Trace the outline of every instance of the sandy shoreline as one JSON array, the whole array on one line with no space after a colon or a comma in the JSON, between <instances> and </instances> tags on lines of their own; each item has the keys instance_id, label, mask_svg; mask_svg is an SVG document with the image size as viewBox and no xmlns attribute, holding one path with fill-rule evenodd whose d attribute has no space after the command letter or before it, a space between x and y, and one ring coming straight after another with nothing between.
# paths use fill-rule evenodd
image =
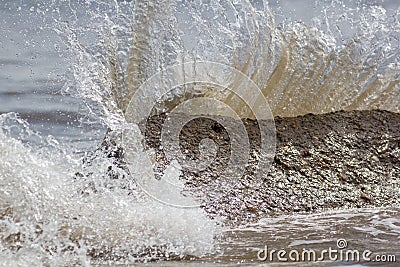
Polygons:
<instances>
[{"instance_id":1,"label":"sandy shoreline","mask_svg":"<svg viewBox=\"0 0 400 267\"><path fill-rule=\"evenodd\" d=\"M252 178L254 157L250 160L243 179L228 192L214 191L206 184L217 175L216 171L226 163L225 159L229 156L229 139L226 132L208 120L197 119L188 127L184 127L181 133L183 151L195 156L199 153L198 144L202 137L219 140L218 161L211 167L198 174L185 169L181 178L185 180L189 190L200 196L202 206L211 217L220 216L231 222L251 221L266 215L271 216L284 213L318 211L328 209L391 206L400 206L400 114L378 110L372 111L342 111L319 115L308 114L304 116L289 118L275 118L276 132L276 153L270 170L262 174L264 183L259 187L253 188L248 186ZM168 162L160 147L160 133L165 115L151 117L148 121L146 135L147 146L155 149L158 166L155 171L162 171ZM245 122L252 149L256 149L259 136L258 128L254 121L249 120Z\"/></svg>"}]
</instances>

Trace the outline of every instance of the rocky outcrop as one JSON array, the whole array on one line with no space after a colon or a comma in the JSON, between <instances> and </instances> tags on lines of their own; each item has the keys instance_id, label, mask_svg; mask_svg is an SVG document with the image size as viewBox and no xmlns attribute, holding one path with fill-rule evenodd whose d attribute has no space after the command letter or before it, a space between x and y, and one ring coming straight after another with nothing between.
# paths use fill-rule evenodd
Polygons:
<instances>
[{"instance_id":1,"label":"rocky outcrop","mask_svg":"<svg viewBox=\"0 0 400 267\"><path fill-rule=\"evenodd\" d=\"M181 150L195 157L199 153L198 146L202 136L218 141L218 157L214 165L200 173L183 170L182 179L186 181L189 190L199 197L203 207L212 217L221 216L231 222L256 219L261 216L295 212L307 212L328 209L385 206L400 206L400 114L379 110L371 111L342 111L319 115L310 114L291 118L275 118L276 132L276 152L270 169L266 170L254 168L257 163L256 155L260 133L256 122L251 120L244 121L252 148L248 168L240 181L227 191L207 187L207 183L214 177L218 176L218 170L223 167L229 154L229 135L210 119L197 119L191 122L190 127L183 127L181 134ZM157 171L161 172L168 163L160 145L160 134L165 115L151 117L148 121L146 134L147 146L156 150ZM250 186L255 171L260 171L264 182L258 187Z\"/></svg>"}]
</instances>

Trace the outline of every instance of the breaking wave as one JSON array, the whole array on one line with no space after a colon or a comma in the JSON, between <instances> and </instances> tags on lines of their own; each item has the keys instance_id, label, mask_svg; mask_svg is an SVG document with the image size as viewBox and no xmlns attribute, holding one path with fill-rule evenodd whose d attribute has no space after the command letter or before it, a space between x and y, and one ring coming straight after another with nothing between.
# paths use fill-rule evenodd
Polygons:
<instances>
[{"instance_id":1,"label":"breaking wave","mask_svg":"<svg viewBox=\"0 0 400 267\"><path fill-rule=\"evenodd\" d=\"M252 79L269 101L274 116L295 116L308 113L323 113L338 110L369 109L380 108L400 113L399 9L389 11L379 6L358 5L354 8L347 8L341 3L324 4L325 12L314 18L311 24L285 21L279 24L275 22L275 12L266 4L253 4L248 1L195 1L172 1L162 0L155 4L151 1L116 2L90 1L73 4L69 1L53 1L46 16L47 27L52 27L68 46L73 59L63 91L85 101L87 113L114 132L121 131L121 126L127 119L124 115L131 97L146 80L159 71L173 65L190 62L211 61L232 66ZM218 220L210 220L202 209L182 209L166 206L151 199L140 192L133 179L114 179L107 174L110 170L122 176L128 176L125 170L100 152L93 157L90 165L82 163L82 156L77 154L71 144L59 142L53 137L42 137L30 129L28 124L13 113L0 115L0 256L2 264L42 265L75 264L145 261L162 258L194 256L200 257L217 250L215 239L221 232ZM158 96L165 101L164 108L171 108L177 95ZM77 173L90 173L90 176L77 179ZM165 175L179 176L179 171L173 170ZM224 101L229 104L233 97L227 94ZM146 172L138 162L137 173ZM237 111L243 108L239 105L232 105ZM64 9L68 10L67 15L59 11ZM156 89L148 94L158 94ZM87 36L93 36L88 43Z\"/></svg>"}]
</instances>

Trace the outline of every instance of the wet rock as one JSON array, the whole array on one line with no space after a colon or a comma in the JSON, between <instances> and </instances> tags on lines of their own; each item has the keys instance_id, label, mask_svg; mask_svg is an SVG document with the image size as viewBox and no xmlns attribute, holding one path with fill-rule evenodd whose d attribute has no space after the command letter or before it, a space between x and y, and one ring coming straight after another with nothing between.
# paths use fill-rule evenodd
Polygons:
<instances>
[{"instance_id":1,"label":"wet rock","mask_svg":"<svg viewBox=\"0 0 400 267\"><path fill-rule=\"evenodd\" d=\"M197 196L203 207L212 217L219 216L233 221L254 220L262 216L280 213L305 212L336 208L347 208L381 206L400 206L400 114L378 110L371 111L343 111L319 115L308 114L304 116L289 118L275 118L276 132L276 152L270 170L259 169L257 162L257 155L260 142L260 131L256 121L248 120L243 121L250 140L250 154L246 169L240 181L224 192L226 188L210 187L224 168L230 156L230 140L223 128L212 120L200 118L190 122L190 127L184 127L179 135L183 138L181 149L189 157L198 158L201 138L209 138L219 145L216 160L205 170L198 172L184 169L181 178L193 194ZM159 164L158 171L166 168L168 162L160 145L161 130L166 114L152 117L141 126L146 138L146 146L155 150ZM262 173L263 183L256 187L252 186L254 175L257 171ZM228 123L230 118L222 118Z\"/></svg>"}]
</instances>

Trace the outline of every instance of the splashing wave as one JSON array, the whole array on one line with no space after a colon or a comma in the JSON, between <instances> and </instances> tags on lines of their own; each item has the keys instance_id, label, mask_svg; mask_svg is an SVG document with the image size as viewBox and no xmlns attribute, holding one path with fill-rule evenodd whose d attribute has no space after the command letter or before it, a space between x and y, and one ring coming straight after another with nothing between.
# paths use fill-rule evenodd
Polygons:
<instances>
[{"instance_id":1,"label":"splashing wave","mask_svg":"<svg viewBox=\"0 0 400 267\"><path fill-rule=\"evenodd\" d=\"M52 138L45 139L35 135L14 113L0 116L0 161L1 188L0 193L0 249L1 263L14 265L18 263L28 266L32 265L36 259L38 265L80 264L102 262L109 260L124 262L138 260L144 261L171 257L180 258L186 255L199 256L215 251L214 238L219 231L215 221L210 221L202 209L180 209L167 206L152 200L135 190L134 185L119 184L104 175L108 168L116 168L109 159L99 156L90 168L92 174L89 179L76 180L74 172L85 167L79 158ZM41 143L37 145L25 144L20 140L35 138ZM16 139L12 137L12 132L27 134ZM95 187L100 188L95 192L90 189Z\"/></svg>"},{"instance_id":2,"label":"splashing wave","mask_svg":"<svg viewBox=\"0 0 400 267\"><path fill-rule=\"evenodd\" d=\"M368 109L377 108L400 112L399 65L399 9L389 12L381 7L358 6L356 10L333 4L326 7L328 11L313 20L311 26L301 22L287 22L277 25L274 14L265 2L262 7L253 5L248 1L211 1L207 6L194 1L163 1L155 4L150 1L119 2L85 1L80 9L72 7L70 1L53 1L53 6L66 6L74 13L66 20L56 7L49 27L54 28L74 54L74 61L69 70L70 81L64 86L65 91L85 101L88 111L112 130L117 131L125 120L124 114L131 98L143 82L160 70L170 66L187 62L212 61L232 66L252 79L267 98L275 116L295 116L311 112L321 113L344 109ZM108 158L99 154L89 167L65 144L58 143L55 138L43 138L32 132L26 124L12 113L0 116L0 230L0 257L3 263L33 265L55 265L66 260L71 263L105 262L109 260L133 261L138 259L149 260L161 257L194 255L199 256L215 251L214 237L219 233L216 221L209 220L201 209L178 209L164 206L139 193L132 181L113 180L105 174L110 168L117 172L125 173ZM76 180L74 173L85 168L92 176ZM348 38L344 32L343 21L351 25L352 35ZM83 37L92 34L97 38L87 46ZM166 106L173 105L175 96L160 96L168 99ZM79 20L79 14L89 20L82 26ZM225 103L233 99L227 94ZM158 94L156 90L148 94Z\"/></svg>"}]
</instances>

